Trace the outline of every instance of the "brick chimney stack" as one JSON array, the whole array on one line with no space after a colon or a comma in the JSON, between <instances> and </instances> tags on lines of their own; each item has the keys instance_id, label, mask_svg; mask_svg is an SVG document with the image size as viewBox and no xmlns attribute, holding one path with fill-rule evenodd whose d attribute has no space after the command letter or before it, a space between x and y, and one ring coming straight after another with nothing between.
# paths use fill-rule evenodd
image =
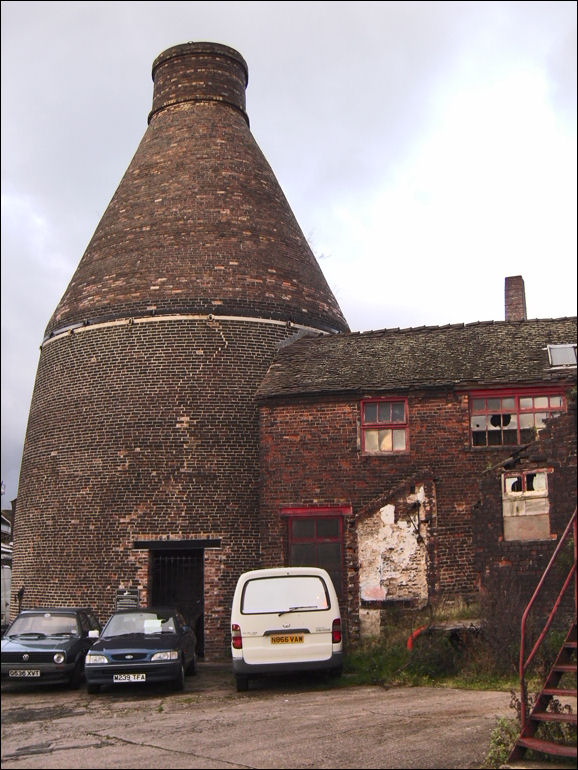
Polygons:
<instances>
[{"instance_id":1,"label":"brick chimney stack","mask_svg":"<svg viewBox=\"0 0 578 770\"><path fill-rule=\"evenodd\" d=\"M527 320L527 316L524 281L522 276L511 276L506 278L505 287L505 321L520 321Z\"/></svg>"},{"instance_id":2,"label":"brick chimney stack","mask_svg":"<svg viewBox=\"0 0 578 770\"><path fill-rule=\"evenodd\" d=\"M248 69L245 60L236 50L220 44L199 42L191 42L175 46L161 53L155 60L152 67L152 75L154 83L153 105L148 119L149 123L158 112L169 107L190 102L202 103L219 102L233 107L242 113L247 123L245 91L248 83Z\"/></svg>"}]
</instances>

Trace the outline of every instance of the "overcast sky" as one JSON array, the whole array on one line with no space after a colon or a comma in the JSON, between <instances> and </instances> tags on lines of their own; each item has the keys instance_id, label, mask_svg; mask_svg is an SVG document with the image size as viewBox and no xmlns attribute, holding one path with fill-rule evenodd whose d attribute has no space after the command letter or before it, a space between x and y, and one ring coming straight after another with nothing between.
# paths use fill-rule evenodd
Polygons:
<instances>
[{"instance_id":1,"label":"overcast sky","mask_svg":"<svg viewBox=\"0 0 578 770\"><path fill-rule=\"evenodd\" d=\"M22 447L42 337L46 326L145 131L152 98L151 62L166 48L191 40L223 43L239 50L249 65L247 104L252 133L269 161L353 331L504 319L504 283L506 275L524 276L529 318L576 315L576 70L576 2L566 2L2 2L2 477L6 486L3 508L16 496Z\"/></svg>"}]
</instances>

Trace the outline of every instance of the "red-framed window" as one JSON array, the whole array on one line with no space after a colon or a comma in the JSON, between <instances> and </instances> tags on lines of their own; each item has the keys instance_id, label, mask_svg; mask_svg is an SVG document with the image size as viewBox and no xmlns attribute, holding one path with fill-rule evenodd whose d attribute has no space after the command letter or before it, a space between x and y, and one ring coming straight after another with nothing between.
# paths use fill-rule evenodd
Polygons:
<instances>
[{"instance_id":1,"label":"red-framed window","mask_svg":"<svg viewBox=\"0 0 578 770\"><path fill-rule=\"evenodd\" d=\"M566 410L566 402L561 390L534 390L479 392L469 393L470 413L470 426L471 446L478 447L527 444L532 441L543 427L547 418L557 416Z\"/></svg>"},{"instance_id":2,"label":"red-framed window","mask_svg":"<svg viewBox=\"0 0 578 770\"><path fill-rule=\"evenodd\" d=\"M287 566L316 566L324 569L329 573L339 598L343 597L344 557L344 537L343 516L351 510L347 508L319 508L285 508L281 512L287 523Z\"/></svg>"},{"instance_id":3,"label":"red-framed window","mask_svg":"<svg viewBox=\"0 0 578 770\"><path fill-rule=\"evenodd\" d=\"M408 423L408 409L407 398L377 398L375 399L364 399L361 403L361 432L362 450L364 454L392 454L406 452L409 448Z\"/></svg>"}]
</instances>

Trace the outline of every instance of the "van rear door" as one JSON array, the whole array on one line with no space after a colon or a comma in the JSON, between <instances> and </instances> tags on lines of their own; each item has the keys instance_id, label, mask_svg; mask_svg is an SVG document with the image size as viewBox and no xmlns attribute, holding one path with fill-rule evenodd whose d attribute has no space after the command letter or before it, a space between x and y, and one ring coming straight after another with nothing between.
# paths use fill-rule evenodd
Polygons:
<instances>
[{"instance_id":1,"label":"van rear door","mask_svg":"<svg viewBox=\"0 0 578 770\"><path fill-rule=\"evenodd\" d=\"M244 585L241 600L241 630L243 641L243 657L246 663L256 665L322 661L330 659L332 654L332 621L337 609L325 580L318 574L257 577L249 579Z\"/></svg>"}]
</instances>

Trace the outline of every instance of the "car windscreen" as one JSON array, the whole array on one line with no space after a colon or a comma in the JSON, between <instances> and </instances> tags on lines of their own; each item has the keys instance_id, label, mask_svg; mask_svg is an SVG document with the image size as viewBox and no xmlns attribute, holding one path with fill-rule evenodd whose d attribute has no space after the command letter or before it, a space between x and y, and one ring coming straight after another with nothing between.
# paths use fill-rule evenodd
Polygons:
<instances>
[{"instance_id":1,"label":"car windscreen","mask_svg":"<svg viewBox=\"0 0 578 770\"><path fill-rule=\"evenodd\" d=\"M17 617L8 632L8 636L19 635L30 635L37 634L43 636L68 635L79 635L79 630L77 620L75 616L68 614L45 612L43 613L31 613Z\"/></svg>"},{"instance_id":2,"label":"car windscreen","mask_svg":"<svg viewBox=\"0 0 578 770\"><path fill-rule=\"evenodd\" d=\"M279 576L250 579L244 586L241 603L241 613L246 614L281 613L299 611L310 611L327 610L330 606L329 596L325 583L321 577L313 575L303 576Z\"/></svg>"},{"instance_id":3,"label":"car windscreen","mask_svg":"<svg viewBox=\"0 0 578 770\"><path fill-rule=\"evenodd\" d=\"M159 614L152 612L139 611L141 612L121 613L112 616L108 622L104 630L102 635L106 637L111 637L120 636L128 634L151 634L171 632L176 632L176 622L173 615Z\"/></svg>"}]
</instances>

